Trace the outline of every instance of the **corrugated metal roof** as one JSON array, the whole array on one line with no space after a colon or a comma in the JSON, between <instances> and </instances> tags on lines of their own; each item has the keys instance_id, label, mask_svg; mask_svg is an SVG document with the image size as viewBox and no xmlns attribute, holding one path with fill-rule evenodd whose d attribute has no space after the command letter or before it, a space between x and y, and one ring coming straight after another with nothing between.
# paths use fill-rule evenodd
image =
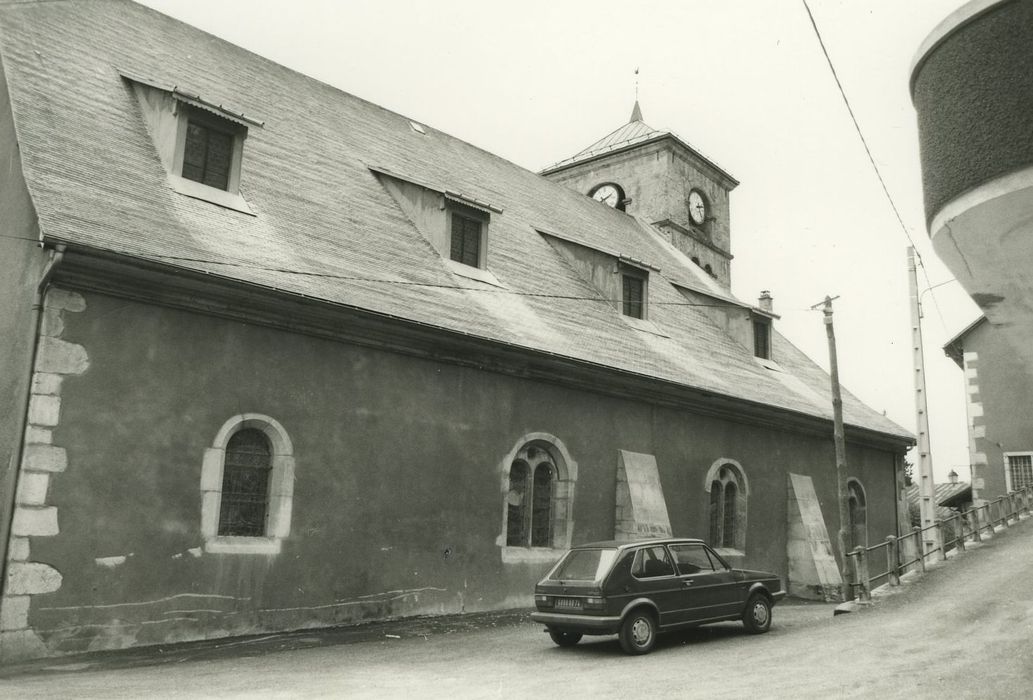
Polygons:
<instances>
[{"instance_id":1,"label":"corrugated metal roof","mask_svg":"<svg viewBox=\"0 0 1033 700\"><path fill-rule=\"evenodd\" d=\"M9 87L26 180L44 234L53 239L235 278L241 282L364 309L509 345L541 351L722 395L830 419L832 401L816 406L812 394L829 397L828 375L777 333L773 353L782 369L807 387L798 393L755 362L751 350L733 340L673 285L713 295L695 266L646 224L433 128L413 131L410 119L321 83L144 7L117 1L72 0L59 3L4 5L0 11L0 52ZM134 96L126 87L119 70L149 77L159 85L188 85L212 105L232 104L240 113L262 115L264 128L248 130L239 190L258 215L251 216L178 194L171 188ZM488 266L499 285L484 284L453 273L383 186L369 166L492 206ZM649 284L650 320L666 338L634 328L571 267L536 229L600 250L610 250L654 265ZM844 410L846 423L909 440L909 433L846 392ZM654 133L647 125L635 123L613 133L613 143Z\"/></svg>"}]
</instances>

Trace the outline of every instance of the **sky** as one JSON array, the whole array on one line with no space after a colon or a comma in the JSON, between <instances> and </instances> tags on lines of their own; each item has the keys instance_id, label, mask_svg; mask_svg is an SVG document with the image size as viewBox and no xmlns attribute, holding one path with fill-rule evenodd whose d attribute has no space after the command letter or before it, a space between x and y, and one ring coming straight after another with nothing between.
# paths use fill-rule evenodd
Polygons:
<instances>
[{"instance_id":1,"label":"sky","mask_svg":"<svg viewBox=\"0 0 1033 700\"><path fill-rule=\"evenodd\" d=\"M925 225L915 115L907 88L912 62L922 40L964 0L808 0L815 21L885 186L885 192L846 109L802 0L565 0L522 0L516 4L468 0L144 0L150 6L282 64L537 171L577 152L628 121L637 95L647 125L675 133L742 183L731 193L732 292L745 301L756 300L761 290L771 290L779 331L827 369L828 347L821 312L809 308L832 295L840 379L845 388L910 431L916 429L914 374L906 249L914 243L918 254L934 480L945 481L951 468L969 480L963 374L941 348L980 313L934 253Z\"/></svg>"}]
</instances>

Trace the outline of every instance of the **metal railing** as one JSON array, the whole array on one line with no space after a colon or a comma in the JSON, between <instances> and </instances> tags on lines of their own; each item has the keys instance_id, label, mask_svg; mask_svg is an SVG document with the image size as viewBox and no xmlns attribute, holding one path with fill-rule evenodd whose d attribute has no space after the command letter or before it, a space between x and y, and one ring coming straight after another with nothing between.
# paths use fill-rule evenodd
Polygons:
<instances>
[{"instance_id":1,"label":"metal railing","mask_svg":"<svg viewBox=\"0 0 1033 700\"><path fill-rule=\"evenodd\" d=\"M915 525L910 533L899 537L889 536L882 542L869 547L857 547L847 554L854 579L849 584L857 600L869 601L873 584L877 585L884 580L891 585L899 585L902 574L915 570L925 571L927 558L939 553L941 559L946 561L948 552L953 549L964 551L968 540L980 542L984 532L992 533L998 527L1010 527L1009 521L1018 522L1022 514L1030 515L1033 501L1033 485L1020 490L1012 492L993 501L979 505L923 528ZM872 574L870 570L876 559L885 561L885 570ZM927 532L939 531L939 537L927 538ZM881 557L872 555L882 549L886 551Z\"/></svg>"}]
</instances>

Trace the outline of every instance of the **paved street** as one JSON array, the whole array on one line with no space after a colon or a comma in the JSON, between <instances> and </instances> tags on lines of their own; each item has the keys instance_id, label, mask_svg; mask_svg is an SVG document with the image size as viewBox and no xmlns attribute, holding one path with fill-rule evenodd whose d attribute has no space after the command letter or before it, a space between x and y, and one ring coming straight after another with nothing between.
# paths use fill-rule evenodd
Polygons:
<instances>
[{"instance_id":1,"label":"paved street","mask_svg":"<svg viewBox=\"0 0 1033 700\"><path fill-rule=\"evenodd\" d=\"M487 616L476 629L467 624L424 621L368 627L328 637L319 632L235 644L219 649L180 647L156 656L86 657L7 670L0 674L0 695L7 697L378 697L477 698L512 697L897 697L1028 697L1033 681L1033 523L1027 520L906 585L867 611L833 618L830 604L791 604L775 607L773 631L758 638L744 634L741 625L728 623L663 637L649 657L624 657L614 638L595 638L570 649L559 649L523 615Z\"/></svg>"}]
</instances>

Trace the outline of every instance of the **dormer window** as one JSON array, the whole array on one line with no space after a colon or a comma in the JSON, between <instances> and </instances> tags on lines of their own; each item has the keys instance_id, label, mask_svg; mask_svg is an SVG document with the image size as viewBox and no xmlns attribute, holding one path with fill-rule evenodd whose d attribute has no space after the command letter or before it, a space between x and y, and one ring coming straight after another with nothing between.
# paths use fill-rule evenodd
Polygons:
<instances>
[{"instance_id":1,"label":"dormer window","mask_svg":"<svg viewBox=\"0 0 1033 700\"><path fill-rule=\"evenodd\" d=\"M472 267L483 268L485 259L485 241L488 218L487 214L455 202L449 203L450 232L449 255L451 260Z\"/></svg>"},{"instance_id":2,"label":"dormer window","mask_svg":"<svg viewBox=\"0 0 1033 700\"><path fill-rule=\"evenodd\" d=\"M233 165L234 135L209 125L203 124L194 119L188 119L183 156L182 177L223 190L228 190L230 174Z\"/></svg>"},{"instance_id":3,"label":"dormer window","mask_svg":"<svg viewBox=\"0 0 1033 700\"><path fill-rule=\"evenodd\" d=\"M642 319L646 318L646 302L647 272L623 265L621 265L621 286L622 298L621 311L623 315L633 318Z\"/></svg>"},{"instance_id":4,"label":"dormer window","mask_svg":"<svg viewBox=\"0 0 1033 700\"><path fill-rule=\"evenodd\" d=\"M173 170L183 178L216 189L236 194L239 188L240 172L244 140L247 134L246 127L181 102L178 106L179 126Z\"/></svg>"},{"instance_id":5,"label":"dormer window","mask_svg":"<svg viewBox=\"0 0 1033 700\"><path fill-rule=\"evenodd\" d=\"M771 323L769 319L754 318L753 323L754 345L754 356L763 359L771 359Z\"/></svg>"},{"instance_id":6,"label":"dormer window","mask_svg":"<svg viewBox=\"0 0 1033 700\"><path fill-rule=\"evenodd\" d=\"M168 185L175 192L247 214L255 214L239 192L244 142L251 128L262 128L263 122L173 85L164 85L148 79L121 72L135 93L159 158L166 171Z\"/></svg>"}]
</instances>

